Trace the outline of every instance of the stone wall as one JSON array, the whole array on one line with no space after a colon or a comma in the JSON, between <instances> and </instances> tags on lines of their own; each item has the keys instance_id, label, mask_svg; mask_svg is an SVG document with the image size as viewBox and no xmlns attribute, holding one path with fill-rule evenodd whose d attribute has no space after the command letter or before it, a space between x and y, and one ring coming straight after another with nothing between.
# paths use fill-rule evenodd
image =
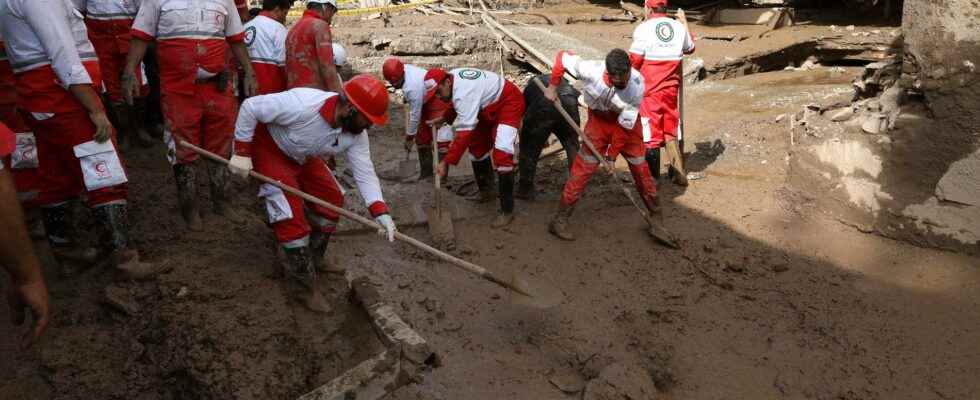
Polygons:
<instances>
[{"instance_id":1,"label":"stone wall","mask_svg":"<svg viewBox=\"0 0 980 400\"><path fill-rule=\"evenodd\" d=\"M901 113L891 130L873 134L843 126L834 134L802 140L792 153L790 185L811 197L821 210L860 229L919 244L980 255L980 76L976 66L980 61L980 5L974 0L908 0L904 3L902 73L898 85L903 91Z\"/></svg>"}]
</instances>

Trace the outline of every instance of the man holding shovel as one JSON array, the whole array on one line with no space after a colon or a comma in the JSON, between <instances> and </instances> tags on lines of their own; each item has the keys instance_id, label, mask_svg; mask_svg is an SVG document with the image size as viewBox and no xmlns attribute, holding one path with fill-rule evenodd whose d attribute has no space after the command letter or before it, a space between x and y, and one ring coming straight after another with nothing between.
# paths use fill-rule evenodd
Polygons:
<instances>
[{"instance_id":1,"label":"man holding shovel","mask_svg":"<svg viewBox=\"0 0 980 400\"><path fill-rule=\"evenodd\" d=\"M228 166L232 173L246 178L253 168L259 173L289 186L297 188L338 207L342 207L344 198L340 188L321 156L342 154L346 157L364 201L376 222L384 228L383 234L392 242L396 228L383 199L380 184L372 163L367 129L374 125L383 125L387 122L388 94L382 81L368 75L357 75L344 85L344 93L339 94L312 88L296 88L280 93L253 97L243 103L237 120L233 155ZM300 297L310 310L321 312L329 310L316 285L316 270L326 267L326 250L331 234L335 232L339 215L325 207L306 203L310 212L308 223L303 200L270 184L263 184L258 194L265 199L270 222L286 256L287 272L312 289ZM267 126L267 131L255 129L260 122Z\"/></svg>"},{"instance_id":2,"label":"man holding shovel","mask_svg":"<svg viewBox=\"0 0 980 400\"><path fill-rule=\"evenodd\" d=\"M651 218L652 229L663 231L662 215L655 185L648 166L645 162L641 128L638 122L639 108L644 94L644 81L642 76L631 68L628 54L620 49L613 49L606 57L605 61L584 61L579 57L567 51L559 52L552 71L550 84L544 94L553 103L557 98L556 88L560 85L563 74L567 71L578 77L583 85L583 98L588 108L588 122L584 129L585 134L596 150L605 154L595 154L587 149L579 151L573 164L570 176L564 187L558 209L549 226L549 231L560 239L571 241L575 239L568 226L568 221L578 200L584 191L589 180L599 166L599 156L613 161L620 153L626 158L636 187Z\"/></svg>"},{"instance_id":3,"label":"man holding shovel","mask_svg":"<svg viewBox=\"0 0 980 400\"><path fill-rule=\"evenodd\" d=\"M514 202L513 198L514 180L513 172L515 164L514 155L525 106L522 92L515 84L492 72L469 68L458 68L448 73L440 69L429 70L426 76L427 87L433 85L427 92L426 98L434 96L451 103L457 115L453 124L456 134L444 159L439 163L435 172L441 176L446 176L447 165L457 165L467 148L473 159L472 164L477 184L480 190L480 200L487 201L493 197L493 169L497 172L500 209L492 224L492 228L503 228L513 221ZM444 117L428 123L440 125L449 118Z\"/></svg>"},{"instance_id":4,"label":"man holding shovel","mask_svg":"<svg viewBox=\"0 0 980 400\"><path fill-rule=\"evenodd\" d=\"M677 20L667 17L667 0L646 0L647 20L636 28L633 36L634 40L629 50L632 66L640 71L645 80L646 91L640 111L645 145L647 149L646 158L654 174L658 176L660 168L661 148L667 149L675 183L684 186L688 184L682 161L682 152L678 143L678 131L680 116L678 110L678 93L683 78L681 74L683 55L693 53L695 47L683 10L677 10Z\"/></svg>"}]
</instances>

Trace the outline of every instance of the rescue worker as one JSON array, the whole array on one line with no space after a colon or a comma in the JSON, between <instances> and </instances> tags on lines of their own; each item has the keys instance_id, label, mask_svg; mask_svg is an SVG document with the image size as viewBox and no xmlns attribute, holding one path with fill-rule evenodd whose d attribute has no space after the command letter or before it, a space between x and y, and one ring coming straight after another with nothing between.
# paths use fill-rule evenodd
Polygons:
<instances>
[{"instance_id":1,"label":"rescue worker","mask_svg":"<svg viewBox=\"0 0 980 400\"><path fill-rule=\"evenodd\" d=\"M132 105L128 105L123 99L121 81L131 38L130 31L140 5L140 1L124 0L74 0L76 5L85 15L85 21L91 41L98 57L107 96L118 127L118 142L121 149L126 150L134 139L140 146L149 147L153 142L144 127L146 100L149 90L148 82L143 75L142 65L136 66L133 72L141 86L134 97Z\"/></svg>"},{"instance_id":2,"label":"rescue worker","mask_svg":"<svg viewBox=\"0 0 980 400\"><path fill-rule=\"evenodd\" d=\"M17 81L18 105L33 130L37 143L40 189L37 200L40 206L49 243L56 257L60 259L71 253L87 253L70 234L68 217L72 202L83 195L98 224L100 257L107 260L126 276L139 278L151 276L161 271L157 266L140 262L139 253L130 247L127 220L127 176L112 139L113 130L97 92L101 85L100 69L82 17L69 3L57 0L0 0L0 28Z\"/></svg>"},{"instance_id":3,"label":"rescue worker","mask_svg":"<svg viewBox=\"0 0 980 400\"><path fill-rule=\"evenodd\" d=\"M300 20L292 27L288 33L286 44L286 64L287 88L306 87L315 88L336 93L342 93L341 85L334 62L332 37L330 25L333 17L337 10L336 0L308 0L307 9Z\"/></svg>"},{"instance_id":4,"label":"rescue worker","mask_svg":"<svg viewBox=\"0 0 980 400\"><path fill-rule=\"evenodd\" d=\"M667 0L646 0L647 20L636 28L633 35L634 40L629 50L632 66L640 71L644 78L646 88L643 103L640 110L646 151L646 159L655 176L659 178L661 150L669 142L677 140L679 123L678 100L678 89L682 79L681 72L683 55L693 53L695 46L683 10L678 10L676 20L667 17ZM671 165L675 183L687 187L686 173L681 165ZM682 151L679 150L677 156L682 158Z\"/></svg>"},{"instance_id":5,"label":"rescue worker","mask_svg":"<svg viewBox=\"0 0 980 400\"><path fill-rule=\"evenodd\" d=\"M180 0L144 0L133 25L129 56L123 78L124 93L129 103L139 87L134 72L144 55L149 42L156 41L160 68L163 113L166 121L164 139L168 147L168 158L173 166L177 186L180 212L189 229L195 231L203 229L197 201L196 174L192 164L199 158L197 153L177 145L176 141L186 141L218 154L229 154L234 128L234 119L237 112L237 102L230 82L233 72L229 70L226 58L229 47L244 71L246 95L254 95L256 88L255 76L244 42L245 32L231 0L204 0L191 2ZM212 206L215 213L233 221L240 221L240 217L229 205L227 189L227 170L210 160L207 165L211 191Z\"/></svg>"},{"instance_id":6,"label":"rescue worker","mask_svg":"<svg viewBox=\"0 0 980 400\"><path fill-rule=\"evenodd\" d=\"M276 93L286 90L285 59L285 44L288 31L285 26L286 17L293 4L293 0L263 0L262 11L254 18L244 25L245 41L256 77L258 86L257 91L259 95Z\"/></svg>"},{"instance_id":7,"label":"rescue worker","mask_svg":"<svg viewBox=\"0 0 980 400\"><path fill-rule=\"evenodd\" d=\"M426 97L425 75L429 71L411 64L405 65L397 58L393 57L386 59L382 66L382 74L387 82L396 89L401 89L407 106L406 115L404 145L406 152L410 152L413 146L417 147L420 170L419 180L432 177L433 173L432 147L433 143L433 134L431 126L427 123L422 123L442 118L448 112L452 112L451 103L443 100L436 96ZM452 139L452 128L448 126L440 128L436 139L440 162L443 158Z\"/></svg>"},{"instance_id":8,"label":"rescue worker","mask_svg":"<svg viewBox=\"0 0 980 400\"><path fill-rule=\"evenodd\" d=\"M24 324L26 317L25 309L31 310L32 318L32 327L21 339L21 348L27 348L37 342L45 331L51 315L48 305L48 294L40 263L36 256L24 223L21 208L18 204L15 187L5 163L0 163L0 229L4 234L4 239L0 243L0 267L9 274L10 292L6 293L11 313L11 319L15 325ZM0 157L7 158L15 149L15 133L0 122Z\"/></svg>"},{"instance_id":9,"label":"rescue worker","mask_svg":"<svg viewBox=\"0 0 980 400\"><path fill-rule=\"evenodd\" d=\"M383 126L387 120L388 98L384 83L368 75L358 75L345 84L343 95L312 88L296 88L280 93L250 98L243 103L236 125L234 152L228 168L235 174L246 178L253 168L259 173L306 192L338 207L343 207L344 198L340 186L320 156L344 154L365 204L389 241L393 241L396 228L383 197L371 158L369 140L366 130L373 125ZM265 199L270 222L287 259L287 271L307 284L312 290L303 295L303 301L310 310L324 311L328 309L316 285L316 270L329 263L326 251L331 234L335 232L340 215L324 207L308 204L309 213L304 212L304 203L301 198L284 192L276 186L263 184L258 194ZM255 130L259 123L267 124L268 131Z\"/></svg>"},{"instance_id":10,"label":"rescue worker","mask_svg":"<svg viewBox=\"0 0 980 400\"><path fill-rule=\"evenodd\" d=\"M436 85L427 92L427 97L436 96L443 101L451 102L456 115L453 125L455 136L444 159L438 163L436 173L445 177L448 165L457 165L465 150L469 149L476 181L480 191L479 201L487 201L493 198L493 169L497 172L500 209L492 224L493 228L501 228L513 222L514 156L519 130L525 107L523 95L518 87L511 82L492 72L469 68L458 68L447 73L440 69L429 70L426 75L427 85ZM441 123L447 120L443 117L434 122Z\"/></svg>"},{"instance_id":11,"label":"rescue worker","mask_svg":"<svg viewBox=\"0 0 980 400\"><path fill-rule=\"evenodd\" d=\"M532 200L536 199L535 178L537 165L541 154L551 135L555 135L565 151L568 168L570 171L579 148L578 133L567 122L536 84L530 82L523 91L526 108L519 139L519 178L515 195L518 199ZM563 108L573 121L580 121L578 101L580 94L567 80L563 79L557 89L557 95ZM550 75L543 74L532 78L542 83L546 87L550 85Z\"/></svg>"},{"instance_id":12,"label":"rescue worker","mask_svg":"<svg viewBox=\"0 0 980 400\"><path fill-rule=\"evenodd\" d=\"M15 141L16 147L5 161L6 165L10 170L18 198L29 220L36 219L31 215L37 212L37 199L39 192L39 175L37 157L36 137L19 111L17 105L18 99L16 82L13 70L10 64L3 38L0 33L0 122L6 125L15 135Z\"/></svg>"},{"instance_id":13,"label":"rescue worker","mask_svg":"<svg viewBox=\"0 0 980 400\"><path fill-rule=\"evenodd\" d=\"M579 151L572 167L571 174L564 187L558 209L549 226L549 231L562 240L576 240L568 225L568 221L589 180L599 166L599 156L614 161L621 153L628 163L637 190L653 220L658 223L661 218L661 212L655 184L644 156L642 129L638 122L638 115L644 92L644 80L640 73L631 68L628 52L616 48L608 53L604 61L585 61L570 52L561 51L556 58L551 76L551 83L544 95L553 102L557 97L557 88L566 70L577 77L583 85L582 92L584 101L588 108L588 121L584 129L585 134L600 154L595 154L587 148ZM655 229L663 228L655 225Z\"/></svg>"}]
</instances>

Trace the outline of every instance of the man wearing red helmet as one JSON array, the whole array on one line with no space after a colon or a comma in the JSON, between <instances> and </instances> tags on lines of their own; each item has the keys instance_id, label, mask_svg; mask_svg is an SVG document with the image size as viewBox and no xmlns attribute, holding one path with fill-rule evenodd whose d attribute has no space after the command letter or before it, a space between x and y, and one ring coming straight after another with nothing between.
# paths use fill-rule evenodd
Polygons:
<instances>
[{"instance_id":1,"label":"man wearing red helmet","mask_svg":"<svg viewBox=\"0 0 980 400\"><path fill-rule=\"evenodd\" d=\"M289 30L286 41L286 75L288 88L305 87L315 88L333 92L342 92L342 87L334 61L331 28L331 21L337 10L336 0L307 0L307 9L300 20Z\"/></svg>"},{"instance_id":2,"label":"man wearing red helmet","mask_svg":"<svg viewBox=\"0 0 980 400\"><path fill-rule=\"evenodd\" d=\"M660 163L660 150L668 141L677 141L679 124L678 101L678 89L681 83L681 70L683 55L693 53L695 46L683 10L677 10L677 20L666 17L667 0L646 0L647 20L636 28L633 35L634 41L629 50L633 67L638 69L644 77L646 90L640 113L645 145L647 149L646 159L655 177L659 177ZM675 183L686 185L687 181L682 172L675 175Z\"/></svg>"},{"instance_id":3,"label":"man wearing red helmet","mask_svg":"<svg viewBox=\"0 0 980 400\"><path fill-rule=\"evenodd\" d=\"M380 184L372 163L367 129L374 125L384 125L387 121L388 96L384 84L370 75L357 75L344 85L344 95L311 88L296 88L280 93L253 97L243 103L237 120L233 155L228 168L235 174L246 177L253 168L258 172L342 208L344 199L341 189L321 156L344 155L367 207L389 241L393 241L396 228L383 199ZM322 312L329 310L315 285L316 271L326 269L326 250L331 234L335 232L339 215L326 208L310 204L305 205L310 210L308 223L303 200L265 183L258 194L265 199L270 222L287 259L287 271L313 289L302 297L304 302L311 310ZM267 131L255 129L259 123L267 124Z\"/></svg>"},{"instance_id":4,"label":"man wearing red helmet","mask_svg":"<svg viewBox=\"0 0 980 400\"><path fill-rule=\"evenodd\" d=\"M398 59L393 57L386 60L382 67L382 73L386 81L395 88L403 91L408 108L405 126L405 138L404 145L409 152L413 144L417 146L420 166L420 179L431 177L433 173L432 153L431 149L434 134L429 124L422 122L443 118L447 113L452 112L451 104L433 95L426 100L426 91L425 77L428 71L411 64L405 65ZM445 126L440 128L436 139L441 160L444 156L452 139L452 132L451 127Z\"/></svg>"},{"instance_id":5,"label":"man wearing red helmet","mask_svg":"<svg viewBox=\"0 0 980 400\"><path fill-rule=\"evenodd\" d=\"M429 70L426 76L426 86L435 85L427 90L427 98L435 96L444 101L451 101L457 115L453 124L456 134L445 157L439 164L435 173L445 176L447 165L457 165L467 148L472 158L473 171L480 191L479 200L486 201L493 197L493 169L497 172L500 208L492 226L500 229L513 221L514 156L518 133L524 113L525 105L522 92L515 84L492 72L469 68L460 68L446 72L440 69ZM448 118L441 118L435 122L444 122Z\"/></svg>"}]
</instances>

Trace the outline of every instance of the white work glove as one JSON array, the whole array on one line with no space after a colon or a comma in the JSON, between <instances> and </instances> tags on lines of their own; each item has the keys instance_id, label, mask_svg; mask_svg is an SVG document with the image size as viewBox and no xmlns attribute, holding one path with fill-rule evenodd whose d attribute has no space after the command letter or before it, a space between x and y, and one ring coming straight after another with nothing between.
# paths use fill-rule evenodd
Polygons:
<instances>
[{"instance_id":1,"label":"white work glove","mask_svg":"<svg viewBox=\"0 0 980 400\"><path fill-rule=\"evenodd\" d=\"M389 242L394 242L395 234L397 229L394 223L392 218L388 214L384 214L375 218L375 221L384 228L378 230L379 237L386 237Z\"/></svg>"},{"instance_id":2,"label":"white work glove","mask_svg":"<svg viewBox=\"0 0 980 400\"><path fill-rule=\"evenodd\" d=\"M250 157L245 157L241 156L233 155L229 163L228 168L233 174L242 178L248 178L250 172L253 168L252 161Z\"/></svg>"}]
</instances>

